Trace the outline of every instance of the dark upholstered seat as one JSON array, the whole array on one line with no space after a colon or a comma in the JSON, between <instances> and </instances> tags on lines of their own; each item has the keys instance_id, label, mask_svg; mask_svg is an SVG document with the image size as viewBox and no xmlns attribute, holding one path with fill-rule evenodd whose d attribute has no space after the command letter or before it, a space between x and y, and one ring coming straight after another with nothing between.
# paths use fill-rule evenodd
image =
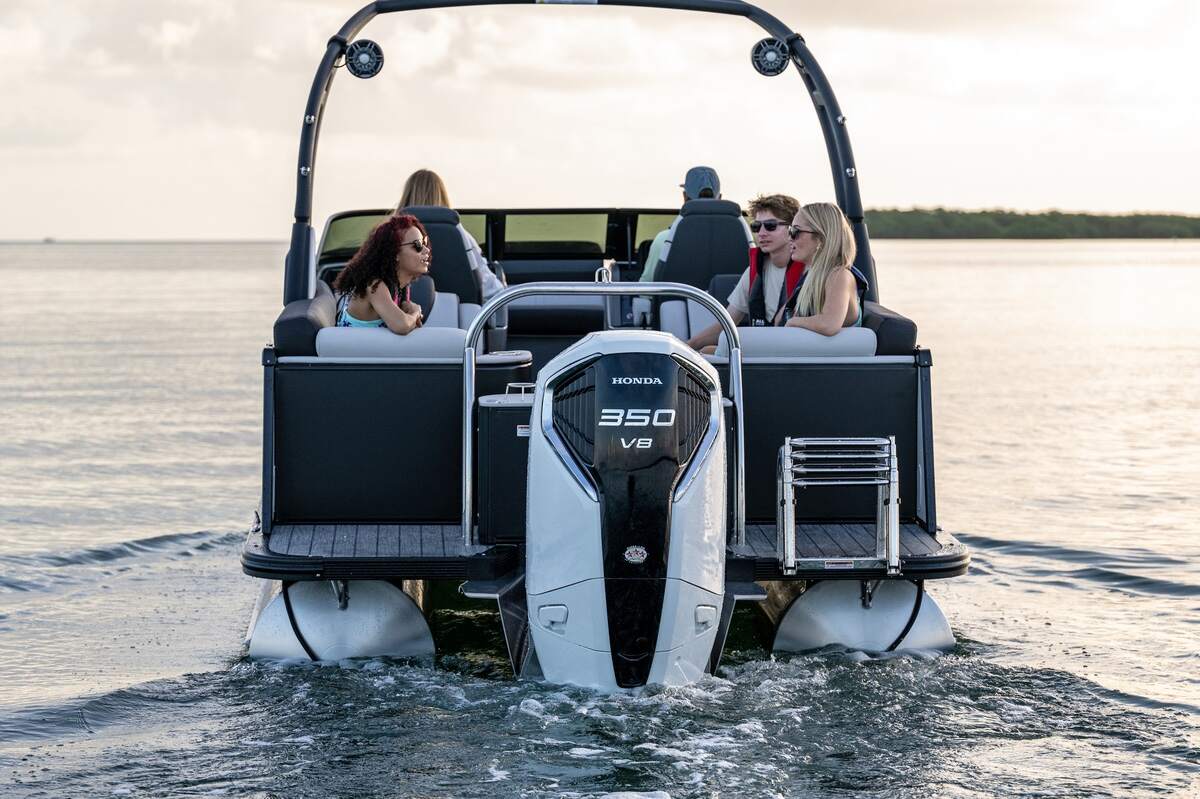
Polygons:
<instances>
[{"instance_id":1,"label":"dark upholstered seat","mask_svg":"<svg viewBox=\"0 0 1200 799\"><path fill-rule=\"evenodd\" d=\"M660 265L655 274L657 280L683 283L707 290L715 274L739 274L748 267L748 243L746 229L737 203L712 198L687 201L683 206L665 261Z\"/></svg>"},{"instance_id":2,"label":"dark upholstered seat","mask_svg":"<svg viewBox=\"0 0 1200 799\"><path fill-rule=\"evenodd\" d=\"M459 215L452 209L434 206L413 206L401 210L416 217L425 226L431 246L430 272L438 292L448 292L456 294L462 303L482 304L482 291L478 275L471 266L459 227Z\"/></svg>"}]
</instances>

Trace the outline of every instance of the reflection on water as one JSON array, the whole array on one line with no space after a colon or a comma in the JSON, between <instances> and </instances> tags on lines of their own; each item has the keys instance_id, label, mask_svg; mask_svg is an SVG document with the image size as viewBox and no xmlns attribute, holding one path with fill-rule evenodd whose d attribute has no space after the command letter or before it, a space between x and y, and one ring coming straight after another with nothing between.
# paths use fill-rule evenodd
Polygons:
<instances>
[{"instance_id":1,"label":"reflection on water","mask_svg":"<svg viewBox=\"0 0 1200 799\"><path fill-rule=\"evenodd\" d=\"M931 587L959 635L958 650L942 658L869 660L833 651L772 661L749 640L737 642L723 673L694 687L615 696L509 681L496 636L477 636L471 611L450 611L437 620L461 646L437 663L255 664L241 660L240 643L254 587L238 570L237 551L259 489L260 350L279 304L281 245L0 245L0 273L9 292L0 368L0 780L5 796L121 795L592 796L790 796L1185 795L1197 785L1200 756L1200 524L1193 499L1200 491L1200 319L1188 307L1200 293L1200 244L1185 242L878 242L875 247L885 303L918 320L921 344L933 349L939 519L975 550L971 576ZM46 323L44 286L55 285L83 310L70 324Z\"/></svg>"}]
</instances>

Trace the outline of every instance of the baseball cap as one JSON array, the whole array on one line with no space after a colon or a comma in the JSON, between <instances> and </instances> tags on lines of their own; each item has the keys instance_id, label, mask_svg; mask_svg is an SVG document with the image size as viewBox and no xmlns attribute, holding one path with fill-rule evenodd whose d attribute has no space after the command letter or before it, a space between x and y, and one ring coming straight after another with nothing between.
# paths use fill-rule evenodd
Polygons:
<instances>
[{"instance_id":1,"label":"baseball cap","mask_svg":"<svg viewBox=\"0 0 1200 799\"><path fill-rule=\"evenodd\" d=\"M716 171L710 167L704 166L694 166L687 171L684 182L680 185L688 199L696 199L701 198L707 189L711 193L711 197L720 198L720 182Z\"/></svg>"}]
</instances>

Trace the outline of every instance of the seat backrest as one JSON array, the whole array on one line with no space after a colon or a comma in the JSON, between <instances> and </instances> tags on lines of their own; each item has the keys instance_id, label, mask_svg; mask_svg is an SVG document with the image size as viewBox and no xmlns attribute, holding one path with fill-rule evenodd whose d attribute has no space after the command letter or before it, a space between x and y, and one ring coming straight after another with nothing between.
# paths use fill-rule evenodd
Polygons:
<instances>
[{"instance_id":1,"label":"seat backrest","mask_svg":"<svg viewBox=\"0 0 1200 799\"><path fill-rule=\"evenodd\" d=\"M664 332L670 333L685 341L716 322L716 317L701 304L691 299L666 299L660 303L658 315L658 329Z\"/></svg>"},{"instance_id":2,"label":"seat backrest","mask_svg":"<svg viewBox=\"0 0 1200 799\"><path fill-rule=\"evenodd\" d=\"M455 293L463 303L482 304L482 292L478 276L472 268L459 227L459 216L455 210L436 206L413 206L402 209L403 213L411 214L421 221L427 232L431 247L430 273L439 292Z\"/></svg>"},{"instance_id":3,"label":"seat backrest","mask_svg":"<svg viewBox=\"0 0 1200 799\"><path fill-rule=\"evenodd\" d=\"M749 246L746 230L738 204L725 200L702 199L685 202L681 210L666 258L655 274L657 280L683 283L707 290L714 275L726 273L739 274L747 268Z\"/></svg>"},{"instance_id":4,"label":"seat backrest","mask_svg":"<svg viewBox=\"0 0 1200 799\"><path fill-rule=\"evenodd\" d=\"M873 330L878 340L877 352L881 355L910 355L916 346L917 328L913 321L892 310L872 301L865 301L863 327Z\"/></svg>"}]
</instances>

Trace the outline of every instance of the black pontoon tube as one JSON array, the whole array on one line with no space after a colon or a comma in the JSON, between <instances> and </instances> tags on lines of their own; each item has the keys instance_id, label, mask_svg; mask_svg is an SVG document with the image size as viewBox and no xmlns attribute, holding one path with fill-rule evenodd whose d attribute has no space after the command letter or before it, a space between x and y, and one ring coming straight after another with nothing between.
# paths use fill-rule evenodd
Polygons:
<instances>
[{"instance_id":1,"label":"black pontoon tube","mask_svg":"<svg viewBox=\"0 0 1200 799\"><path fill-rule=\"evenodd\" d=\"M800 35L790 30L777 18L756 6L737 0L570 0L549 0L548 4L597 5L686 10L742 16L757 24L772 36L787 44L817 112L832 170L837 202L850 221L857 247L855 264L868 280L866 299L878 301L877 280L857 180L857 172L843 114L830 84ZM338 59L342 57L348 44L376 14L406 11L497 5L528 5L536 0L377 0L356 12L329 41L310 90L304 113L297 170L297 191L290 246L285 265L284 304L309 297L309 264L314 256L315 245L311 223L312 197L316 150L324 108Z\"/></svg>"}]
</instances>

